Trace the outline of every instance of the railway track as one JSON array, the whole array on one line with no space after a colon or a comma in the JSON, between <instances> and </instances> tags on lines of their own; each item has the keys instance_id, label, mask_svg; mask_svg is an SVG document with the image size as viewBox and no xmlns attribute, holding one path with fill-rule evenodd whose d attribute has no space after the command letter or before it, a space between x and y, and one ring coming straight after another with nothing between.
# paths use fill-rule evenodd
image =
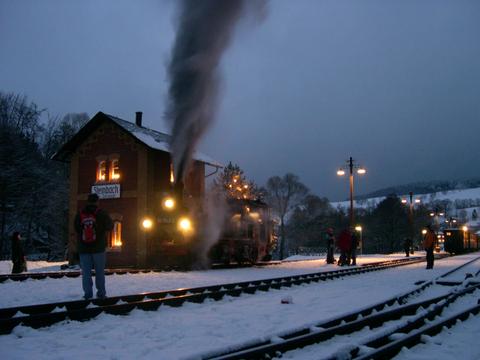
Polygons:
<instances>
[{"instance_id":1,"label":"railway track","mask_svg":"<svg viewBox=\"0 0 480 360\"><path fill-rule=\"evenodd\" d=\"M0 274L0 283L10 280L15 281L24 281L29 279L34 280L70 278L75 278L81 276L81 270L67 270L65 271L32 272L16 274ZM266 262L259 262L253 265L244 263L240 264L233 263L229 264L212 264L211 269L228 269L249 267L256 266L264 267L265 266L279 265L287 262L310 261L318 261L318 259L312 260L307 259L303 260L272 261ZM115 275L134 274L156 272L163 272L175 270L180 270L180 269L173 268L143 269L125 268L121 268L117 269L105 269L105 275L107 276L117 274ZM94 270L91 271L94 275Z\"/></svg>"},{"instance_id":2,"label":"railway track","mask_svg":"<svg viewBox=\"0 0 480 360\"><path fill-rule=\"evenodd\" d=\"M163 305L178 307L187 302L200 303L207 299L219 300L226 296L239 296L243 294L253 294L257 291L265 291L298 285L329 280L358 274L412 264L425 261L423 259L401 259L397 260L387 261L354 268L343 268L335 271L321 272L259 280L241 282L191 288L185 288L165 291L144 293L111 297L103 299L82 300L13 307L0 309L0 334L9 334L14 327L21 324L35 328L47 326L69 319L83 321L93 318L103 312L110 314L121 315L127 314L134 309L139 309L147 311L154 311Z\"/></svg>"},{"instance_id":3,"label":"railway track","mask_svg":"<svg viewBox=\"0 0 480 360\"><path fill-rule=\"evenodd\" d=\"M0 274L0 283L10 280L14 281L37 280L49 279L74 278L81 276L81 270L68 270L66 271L33 272L29 273L13 274ZM105 269L105 276L115 275L136 274L143 273L172 271L177 269L170 268L158 269L144 269L122 268L117 269ZM280 265L288 262L311 261L318 261L318 259L312 260L304 259L306 260L269 261L271 262L260 262L254 265L253 266L261 266L259 267ZM252 267L251 264L213 264L211 269L228 269L248 267ZM361 265L364 266L379 264L382 262L375 263L372 263ZM93 269L92 271L93 275L95 273Z\"/></svg>"},{"instance_id":4,"label":"railway track","mask_svg":"<svg viewBox=\"0 0 480 360\"><path fill-rule=\"evenodd\" d=\"M448 282L442 281L453 273L479 260L478 257L433 280L421 284L413 290L385 301L339 317L309 325L304 328L265 337L256 341L250 341L248 345L240 346L233 345L225 349L221 349L196 356L195 359L209 360L244 359L269 359L281 357L283 353L313 345L323 344L335 336L349 335L353 336L366 327L373 329L383 327L388 322L394 322L394 326L388 325L389 330L379 332L379 335L357 345L351 345L347 348L326 357L324 359L385 359L393 357L404 347L410 347L420 343L423 335L433 335L442 330L444 326L448 327L453 325L459 320L464 320L472 314L477 315L480 311L480 305L469 306L450 316L445 316L440 320L435 319L448 307L464 296L472 293L480 288L480 282L472 280L473 276L461 284L461 289L456 282ZM451 292L415 303L410 303L420 294L437 283L452 286ZM325 347L315 352L316 356L324 352ZM480 270L475 273L475 277L480 274Z\"/></svg>"}]
</instances>

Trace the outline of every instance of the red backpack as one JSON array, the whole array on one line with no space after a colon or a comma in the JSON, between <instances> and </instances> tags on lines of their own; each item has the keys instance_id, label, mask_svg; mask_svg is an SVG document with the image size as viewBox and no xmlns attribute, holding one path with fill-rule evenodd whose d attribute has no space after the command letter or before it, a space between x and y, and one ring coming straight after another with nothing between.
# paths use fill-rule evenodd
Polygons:
<instances>
[{"instance_id":1,"label":"red backpack","mask_svg":"<svg viewBox=\"0 0 480 360\"><path fill-rule=\"evenodd\" d=\"M82 230L81 237L82 241L87 244L91 244L95 242L97 238L96 229L96 217L99 210L100 209L96 209L93 213L88 213L82 210L80 214L80 222Z\"/></svg>"}]
</instances>

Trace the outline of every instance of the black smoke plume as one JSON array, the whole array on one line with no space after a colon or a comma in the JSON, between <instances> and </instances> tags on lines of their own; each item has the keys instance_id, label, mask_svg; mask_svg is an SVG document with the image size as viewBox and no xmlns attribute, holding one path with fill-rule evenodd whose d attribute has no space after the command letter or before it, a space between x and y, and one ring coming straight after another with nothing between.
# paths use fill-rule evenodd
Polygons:
<instances>
[{"instance_id":1,"label":"black smoke plume","mask_svg":"<svg viewBox=\"0 0 480 360\"><path fill-rule=\"evenodd\" d=\"M172 123L172 152L176 181L182 181L197 144L203 134L213 120L219 79L217 68L224 50L228 46L235 24L240 16L244 5L244 0L182 0L179 16L177 33L168 70L170 83L169 92L169 106L167 112L167 116Z\"/></svg>"}]
</instances>

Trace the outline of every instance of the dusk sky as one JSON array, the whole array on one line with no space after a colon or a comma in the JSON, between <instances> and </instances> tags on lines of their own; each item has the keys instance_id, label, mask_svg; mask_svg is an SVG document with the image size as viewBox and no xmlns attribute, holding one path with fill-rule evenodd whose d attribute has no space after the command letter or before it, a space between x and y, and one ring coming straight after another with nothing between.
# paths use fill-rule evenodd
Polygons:
<instances>
[{"instance_id":1,"label":"dusk sky","mask_svg":"<svg viewBox=\"0 0 480 360\"><path fill-rule=\"evenodd\" d=\"M216 120L201 143L201 150L223 163L231 161L240 165L249 177L262 185L269 176L294 172L315 194L337 200L348 197L348 180L336 178L336 170L350 155L367 168L367 174L356 182L356 193L363 194L384 187L418 181L459 179L480 176L480 1L474 0L271 0L262 19L248 16L239 22L230 46L225 53L219 71L222 81ZM165 131L167 127L164 119L168 86L166 68L174 39L177 2L172 0L125 1L0 0L0 91L24 94L52 115L62 115L72 112L87 112L91 117L100 110L134 122L135 111L144 111L144 126Z\"/></svg>"}]
</instances>

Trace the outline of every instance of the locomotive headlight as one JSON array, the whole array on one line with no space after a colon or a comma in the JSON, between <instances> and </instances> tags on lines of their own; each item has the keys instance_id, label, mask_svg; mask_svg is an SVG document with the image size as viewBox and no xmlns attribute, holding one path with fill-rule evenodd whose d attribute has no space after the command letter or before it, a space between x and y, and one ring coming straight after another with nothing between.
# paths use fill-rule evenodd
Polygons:
<instances>
[{"instance_id":1,"label":"locomotive headlight","mask_svg":"<svg viewBox=\"0 0 480 360\"><path fill-rule=\"evenodd\" d=\"M193 231L193 228L192 223L190 219L186 217L183 217L179 219L178 224L178 229L184 233L189 233Z\"/></svg>"},{"instance_id":2,"label":"locomotive headlight","mask_svg":"<svg viewBox=\"0 0 480 360\"><path fill-rule=\"evenodd\" d=\"M175 200L172 198L170 197L168 197L164 199L162 204L164 208L168 210L172 210L175 206Z\"/></svg>"},{"instance_id":3,"label":"locomotive headlight","mask_svg":"<svg viewBox=\"0 0 480 360\"><path fill-rule=\"evenodd\" d=\"M153 221L149 218L144 218L142 222L142 228L145 230L150 230L153 226Z\"/></svg>"}]
</instances>

